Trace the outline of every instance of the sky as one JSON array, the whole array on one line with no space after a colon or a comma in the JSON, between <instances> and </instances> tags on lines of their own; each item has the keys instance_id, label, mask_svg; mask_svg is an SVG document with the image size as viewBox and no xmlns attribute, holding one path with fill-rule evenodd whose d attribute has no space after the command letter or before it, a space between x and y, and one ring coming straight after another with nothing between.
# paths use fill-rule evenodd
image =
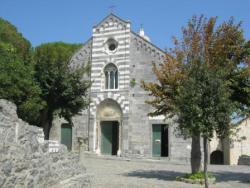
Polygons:
<instances>
[{"instance_id":1,"label":"sky","mask_svg":"<svg viewBox=\"0 0 250 188\"><path fill-rule=\"evenodd\" d=\"M122 19L131 21L133 31L138 32L141 25L154 44L163 49L173 47L172 36L181 37L181 27L186 25L189 19L194 15L199 15L203 14L207 17L218 16L218 23L228 20L232 15L236 21L243 21L242 26L245 32L244 35L247 39L250 39L250 0L0 0L0 17L9 21L18 28L18 31L22 33L31 43L33 47L42 43L60 41L71 43L83 43L91 37L92 31L92 27L99 22L111 12L110 7L115 6L113 12Z\"/></svg>"}]
</instances>

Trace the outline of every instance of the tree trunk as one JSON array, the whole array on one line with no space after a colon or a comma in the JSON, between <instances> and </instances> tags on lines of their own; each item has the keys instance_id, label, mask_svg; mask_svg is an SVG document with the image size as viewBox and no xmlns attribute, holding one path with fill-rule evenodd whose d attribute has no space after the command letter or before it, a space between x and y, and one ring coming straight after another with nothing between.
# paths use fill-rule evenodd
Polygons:
<instances>
[{"instance_id":1,"label":"tree trunk","mask_svg":"<svg viewBox=\"0 0 250 188\"><path fill-rule=\"evenodd\" d=\"M43 128L44 134L44 138L45 140L49 140L49 135L52 124L52 119L50 114L49 113L48 109L45 109L44 111L43 109L41 121L41 125Z\"/></svg>"},{"instance_id":2,"label":"tree trunk","mask_svg":"<svg viewBox=\"0 0 250 188\"><path fill-rule=\"evenodd\" d=\"M193 135L192 138L191 156L191 165L192 173L195 173L200 171L201 169L201 155L200 138L200 134L196 135Z\"/></svg>"},{"instance_id":3,"label":"tree trunk","mask_svg":"<svg viewBox=\"0 0 250 188\"><path fill-rule=\"evenodd\" d=\"M207 167L208 163L208 149L207 138L205 137L203 138L204 150L204 172L205 184L205 188L209 188L208 179Z\"/></svg>"}]
</instances>

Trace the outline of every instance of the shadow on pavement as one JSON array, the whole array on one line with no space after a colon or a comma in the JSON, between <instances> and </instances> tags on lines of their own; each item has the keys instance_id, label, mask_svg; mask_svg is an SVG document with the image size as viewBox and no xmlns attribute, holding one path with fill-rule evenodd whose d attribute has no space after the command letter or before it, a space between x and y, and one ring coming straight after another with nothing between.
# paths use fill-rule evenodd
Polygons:
<instances>
[{"instance_id":1,"label":"shadow on pavement","mask_svg":"<svg viewBox=\"0 0 250 188\"><path fill-rule=\"evenodd\" d=\"M213 172L213 173L216 177L216 182L220 182L233 181L237 181L243 183L248 183L250 186L250 173L236 172L222 171L220 172Z\"/></svg>"},{"instance_id":2,"label":"shadow on pavement","mask_svg":"<svg viewBox=\"0 0 250 188\"><path fill-rule=\"evenodd\" d=\"M138 171L134 171L124 174L123 175L131 177L148 178L152 178L162 180L171 181L175 180L177 176L182 176L186 173L177 172L173 171L159 170L149 170L149 171L140 170Z\"/></svg>"},{"instance_id":3,"label":"shadow on pavement","mask_svg":"<svg viewBox=\"0 0 250 188\"><path fill-rule=\"evenodd\" d=\"M169 181L173 181L175 180L177 176L182 176L186 174L184 173L174 171L160 170L136 170L138 171L133 171L122 175L130 177L146 178L149 178ZM211 172L215 175L216 179L216 182L220 182L235 181L243 183L246 183L250 185L250 173L236 172L220 171L222 172Z\"/></svg>"}]
</instances>

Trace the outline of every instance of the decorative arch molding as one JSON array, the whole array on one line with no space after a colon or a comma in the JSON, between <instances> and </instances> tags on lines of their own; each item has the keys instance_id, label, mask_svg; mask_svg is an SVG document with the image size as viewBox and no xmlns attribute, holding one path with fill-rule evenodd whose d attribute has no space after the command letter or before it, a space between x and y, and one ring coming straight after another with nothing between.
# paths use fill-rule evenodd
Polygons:
<instances>
[{"instance_id":1,"label":"decorative arch molding","mask_svg":"<svg viewBox=\"0 0 250 188\"><path fill-rule=\"evenodd\" d=\"M123 111L121 105L120 106L121 102L119 104L118 101L111 98L105 98L104 100L100 101L97 102L95 113L95 119L94 130L95 130L94 134L96 135L94 138L94 142L95 142L94 146L97 154L101 154L102 143L102 129L105 124L103 123L106 122L111 122L112 127L112 134L114 133L113 130L113 124L115 121L116 126L119 126L115 129L119 131L114 134L117 134L118 144L117 150L115 151L116 155L120 156L121 155L122 139L122 133L123 115ZM112 149L113 147L113 140L112 142ZM113 155L113 150L112 153Z\"/></svg>"},{"instance_id":2,"label":"decorative arch molding","mask_svg":"<svg viewBox=\"0 0 250 188\"><path fill-rule=\"evenodd\" d=\"M128 99L126 99L124 95L118 93L108 92L107 93L99 94L95 97L92 98L92 103L90 105L90 113L92 116L96 116L96 113L97 107L100 103L106 99L112 99L118 103L119 104L122 111L123 115L128 113L129 111L129 103Z\"/></svg>"},{"instance_id":3,"label":"decorative arch molding","mask_svg":"<svg viewBox=\"0 0 250 188\"><path fill-rule=\"evenodd\" d=\"M133 42L137 48L137 50L143 50L149 54L153 57L158 59L160 60L164 60L165 58L165 53L157 47L152 44L144 39L138 36L136 35L138 34L134 34L133 41Z\"/></svg>"},{"instance_id":4,"label":"decorative arch molding","mask_svg":"<svg viewBox=\"0 0 250 188\"><path fill-rule=\"evenodd\" d=\"M111 27L121 30L131 29L130 28L130 23L127 21L125 21L118 17L113 14L111 14L105 18L98 24L93 28L93 32L98 33L100 33L106 31L106 30L109 31L109 29L107 28Z\"/></svg>"},{"instance_id":5,"label":"decorative arch molding","mask_svg":"<svg viewBox=\"0 0 250 188\"><path fill-rule=\"evenodd\" d=\"M76 69L84 65L85 66L88 62L90 59L92 47L92 38L91 38L86 42L85 42L81 48L75 53L73 55L70 60L70 64L69 66L74 69Z\"/></svg>"},{"instance_id":6,"label":"decorative arch molding","mask_svg":"<svg viewBox=\"0 0 250 188\"><path fill-rule=\"evenodd\" d=\"M112 99L108 98L102 101L101 101L97 107L96 114L96 118L99 120L114 120L121 121L123 114L122 110L120 106L117 101L116 101Z\"/></svg>"}]
</instances>

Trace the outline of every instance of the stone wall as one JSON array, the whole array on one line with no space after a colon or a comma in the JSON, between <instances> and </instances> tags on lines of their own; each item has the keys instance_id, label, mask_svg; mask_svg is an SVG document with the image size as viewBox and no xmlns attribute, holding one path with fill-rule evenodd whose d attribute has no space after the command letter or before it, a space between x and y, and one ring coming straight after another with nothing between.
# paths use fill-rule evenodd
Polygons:
<instances>
[{"instance_id":1,"label":"stone wall","mask_svg":"<svg viewBox=\"0 0 250 188\"><path fill-rule=\"evenodd\" d=\"M233 165L237 165L238 163L239 157L242 155L250 155L250 118L248 118L237 125L236 130L236 136L232 137L228 147L229 147L230 163L228 164Z\"/></svg>"},{"instance_id":2,"label":"stone wall","mask_svg":"<svg viewBox=\"0 0 250 188\"><path fill-rule=\"evenodd\" d=\"M240 156L238 161L238 165L246 165L250 166L250 156L244 155L242 156Z\"/></svg>"},{"instance_id":3,"label":"stone wall","mask_svg":"<svg viewBox=\"0 0 250 188\"><path fill-rule=\"evenodd\" d=\"M0 187L9 188L15 187L20 188L30 188L34 187L38 188L51 187L83 187L88 184L88 179L85 168L79 163L79 155L75 153L71 153L67 151L65 146L60 145L58 152L54 153L49 153L49 142L43 140L43 133L42 129L28 124L17 117L16 108L14 104L0 98Z\"/></svg>"}]
</instances>

